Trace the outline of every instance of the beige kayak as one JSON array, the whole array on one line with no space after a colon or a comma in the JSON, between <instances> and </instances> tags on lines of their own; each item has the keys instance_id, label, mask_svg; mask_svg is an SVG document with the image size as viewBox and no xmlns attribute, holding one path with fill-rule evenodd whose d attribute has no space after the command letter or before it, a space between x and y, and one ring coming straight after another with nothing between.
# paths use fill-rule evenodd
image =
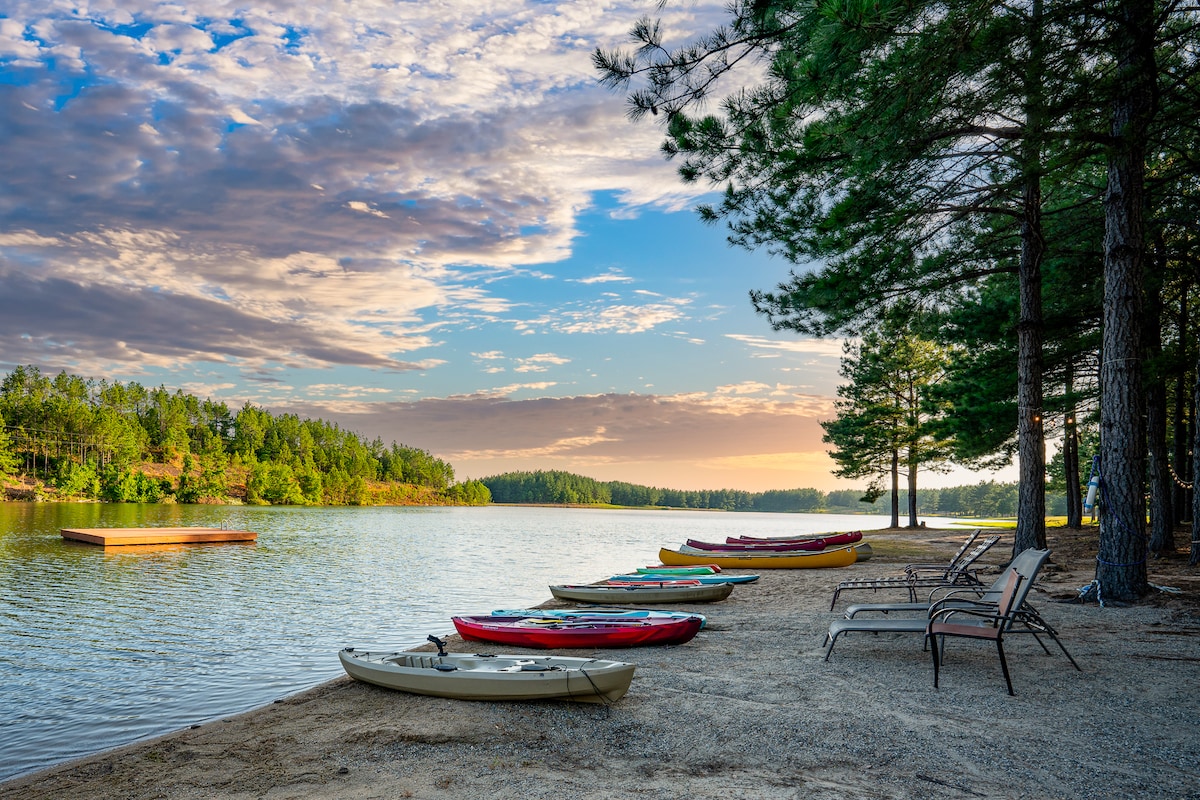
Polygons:
<instances>
[{"instance_id":1,"label":"beige kayak","mask_svg":"<svg viewBox=\"0 0 1200 800\"><path fill-rule=\"evenodd\" d=\"M417 694L469 700L516 700L561 699L595 703L611 703L619 699L627 692L633 677L635 664L595 659L532 655L488 655L457 653L402 652L380 653L347 648L339 652L339 658L347 674L354 679L386 688Z\"/></svg>"},{"instance_id":2,"label":"beige kayak","mask_svg":"<svg viewBox=\"0 0 1200 800\"><path fill-rule=\"evenodd\" d=\"M549 588L554 598L579 602L622 605L632 603L691 603L719 601L728 597L733 591L733 583L718 584L634 586L594 584L572 585L551 585Z\"/></svg>"}]
</instances>

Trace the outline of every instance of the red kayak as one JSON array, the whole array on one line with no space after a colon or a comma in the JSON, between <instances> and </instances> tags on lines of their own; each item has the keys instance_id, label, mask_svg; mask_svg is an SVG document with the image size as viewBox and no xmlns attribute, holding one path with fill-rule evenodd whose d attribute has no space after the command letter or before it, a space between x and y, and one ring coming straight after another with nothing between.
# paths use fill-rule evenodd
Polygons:
<instances>
[{"instance_id":1,"label":"red kayak","mask_svg":"<svg viewBox=\"0 0 1200 800\"><path fill-rule=\"evenodd\" d=\"M672 618L644 618L615 620L571 620L559 618L520 618L485 616L451 617L457 631L464 639L546 649L559 648L626 647L654 644L680 644L691 640L701 628L703 621L702 617Z\"/></svg>"},{"instance_id":2,"label":"red kayak","mask_svg":"<svg viewBox=\"0 0 1200 800\"><path fill-rule=\"evenodd\" d=\"M727 537L726 542L730 544L756 544L760 545L795 544L818 541L823 541L827 547L837 547L856 543L863 538L861 531L836 533L813 537L773 538L762 538L745 536Z\"/></svg>"},{"instance_id":3,"label":"red kayak","mask_svg":"<svg viewBox=\"0 0 1200 800\"><path fill-rule=\"evenodd\" d=\"M757 552L766 553L784 551L820 551L826 549L826 540L821 539L787 542L741 542L711 543L688 539L686 545L698 550L726 553L734 552L738 553Z\"/></svg>"},{"instance_id":4,"label":"red kayak","mask_svg":"<svg viewBox=\"0 0 1200 800\"><path fill-rule=\"evenodd\" d=\"M647 575L645 579L619 580L608 579L602 582L608 585L635 586L651 586L655 587L666 586L685 586L689 585L696 586L702 585L702 581L694 579L667 577L656 579L651 579Z\"/></svg>"}]
</instances>

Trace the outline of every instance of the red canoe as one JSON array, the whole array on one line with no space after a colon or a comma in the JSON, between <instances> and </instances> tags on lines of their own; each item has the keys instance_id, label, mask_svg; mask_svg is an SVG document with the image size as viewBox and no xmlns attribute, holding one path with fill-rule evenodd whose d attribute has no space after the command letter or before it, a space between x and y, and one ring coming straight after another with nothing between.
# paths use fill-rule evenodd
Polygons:
<instances>
[{"instance_id":1,"label":"red canoe","mask_svg":"<svg viewBox=\"0 0 1200 800\"><path fill-rule=\"evenodd\" d=\"M822 539L786 542L736 542L716 543L704 542L688 538L686 545L695 549L709 551L726 553L730 552L743 553L763 552L764 553L786 551L820 551L826 549L826 540Z\"/></svg>"},{"instance_id":2,"label":"red canoe","mask_svg":"<svg viewBox=\"0 0 1200 800\"><path fill-rule=\"evenodd\" d=\"M571 620L559 618L520 618L484 616L451 617L457 631L464 639L547 649L558 648L628 647L656 644L679 644L691 640L701 628L703 621L702 617L672 618L643 618L615 620Z\"/></svg>"},{"instance_id":3,"label":"red canoe","mask_svg":"<svg viewBox=\"0 0 1200 800\"><path fill-rule=\"evenodd\" d=\"M608 579L600 583L608 585L635 586L701 586L703 582L697 579L667 577L656 578L646 575L640 579L621 580Z\"/></svg>"},{"instance_id":4,"label":"red canoe","mask_svg":"<svg viewBox=\"0 0 1200 800\"><path fill-rule=\"evenodd\" d=\"M837 547L855 543L861 540L863 536L861 531L834 533L815 536L781 537L753 537L747 536L727 537L726 543L737 544L754 544L771 545L788 543L793 544L817 541L824 541L827 547Z\"/></svg>"}]
</instances>

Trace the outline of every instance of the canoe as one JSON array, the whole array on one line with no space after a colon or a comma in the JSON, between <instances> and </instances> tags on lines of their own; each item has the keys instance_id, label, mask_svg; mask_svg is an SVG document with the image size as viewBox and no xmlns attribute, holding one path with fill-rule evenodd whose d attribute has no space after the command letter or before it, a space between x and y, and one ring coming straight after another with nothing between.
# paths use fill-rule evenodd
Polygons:
<instances>
[{"instance_id":1,"label":"canoe","mask_svg":"<svg viewBox=\"0 0 1200 800\"><path fill-rule=\"evenodd\" d=\"M697 575L691 577L702 584L737 583L751 583L757 581L760 576L756 574L744 574L740 575L722 574L720 575ZM615 575L610 577L607 582L619 581L628 583L633 582L644 581L655 577L655 573L641 573L632 575ZM665 573L662 577L669 578Z\"/></svg>"},{"instance_id":2,"label":"canoe","mask_svg":"<svg viewBox=\"0 0 1200 800\"><path fill-rule=\"evenodd\" d=\"M743 535L735 537L727 537L727 542L732 543L744 542L749 543L768 543L766 544L793 542L810 542L816 540L824 540L827 546L840 546L857 542L861 540L863 535L861 531L819 534L789 537L755 537Z\"/></svg>"},{"instance_id":3,"label":"canoe","mask_svg":"<svg viewBox=\"0 0 1200 800\"><path fill-rule=\"evenodd\" d=\"M641 603L706 602L723 600L731 594L734 588L732 584L725 583L695 586L676 586L652 587L620 586L596 584L578 585L553 585L549 587L552 594L557 599L609 605L616 604Z\"/></svg>"},{"instance_id":4,"label":"canoe","mask_svg":"<svg viewBox=\"0 0 1200 800\"><path fill-rule=\"evenodd\" d=\"M724 554L715 556L716 562L723 568L740 568L757 570L767 568L819 568L848 566L857 560L855 545L842 548L813 552L794 551L783 553ZM708 563L714 559L714 553L706 551L688 551L660 548L660 558L664 563L685 565L702 561Z\"/></svg>"},{"instance_id":5,"label":"canoe","mask_svg":"<svg viewBox=\"0 0 1200 800\"><path fill-rule=\"evenodd\" d=\"M461 653L398 652L378 653L347 648L338 653L342 666L351 678L382 687L423 695L471 700L526 700L559 698L592 703L612 703L626 694L633 677L635 664L595 659L522 655L476 655Z\"/></svg>"},{"instance_id":6,"label":"canoe","mask_svg":"<svg viewBox=\"0 0 1200 800\"><path fill-rule=\"evenodd\" d=\"M610 619L658 617L679 619L693 616L701 619L701 629L707 621L704 615L681 611L674 611L654 609L627 609L573 608L571 609L535 609L493 610L490 616L529 617L555 617L574 620L587 619Z\"/></svg>"},{"instance_id":7,"label":"canoe","mask_svg":"<svg viewBox=\"0 0 1200 800\"><path fill-rule=\"evenodd\" d=\"M451 619L463 639L539 648L569 648L628 647L658 644L680 644L691 640L701 628L701 620L693 616L680 619L658 618L595 620L571 620L554 617L540 618L520 618L485 616L457 617Z\"/></svg>"},{"instance_id":8,"label":"canoe","mask_svg":"<svg viewBox=\"0 0 1200 800\"><path fill-rule=\"evenodd\" d=\"M687 539L685 544L689 547L699 550L711 551L719 553L728 552L761 552L784 551L818 551L826 548L826 540L820 539L801 541L786 541L774 543L727 542L723 543L714 543L691 539Z\"/></svg>"},{"instance_id":9,"label":"canoe","mask_svg":"<svg viewBox=\"0 0 1200 800\"><path fill-rule=\"evenodd\" d=\"M657 565L655 566L640 567L634 570L639 573L668 573L682 575L694 575L715 574L722 571L718 566L714 565L690 566L686 567L678 566Z\"/></svg>"},{"instance_id":10,"label":"canoe","mask_svg":"<svg viewBox=\"0 0 1200 800\"><path fill-rule=\"evenodd\" d=\"M701 586L701 581L697 579L682 579L670 576L659 577L642 575L626 576L622 579L615 576L598 583L605 584L616 584L624 586ZM724 583L733 581L720 581Z\"/></svg>"}]
</instances>

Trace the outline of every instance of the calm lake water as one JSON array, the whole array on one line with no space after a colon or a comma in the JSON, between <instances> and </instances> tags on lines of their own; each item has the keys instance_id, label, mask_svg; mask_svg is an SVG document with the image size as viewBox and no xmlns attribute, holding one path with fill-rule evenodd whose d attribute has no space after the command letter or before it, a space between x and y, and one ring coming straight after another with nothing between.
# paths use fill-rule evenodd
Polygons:
<instances>
[{"instance_id":1,"label":"calm lake water","mask_svg":"<svg viewBox=\"0 0 1200 800\"><path fill-rule=\"evenodd\" d=\"M887 517L493 507L473 508L271 508L147 505L0 503L0 780L72 758L254 708L343 674L336 652L346 646L396 650L425 643L426 635L453 633L450 616L537 604L550 599L548 584L592 581L657 561L658 548L690 537L718 541L731 534L769 535L885 527ZM222 526L258 532L255 544L193 545L109 549L61 540L62 527Z\"/></svg>"}]
</instances>

